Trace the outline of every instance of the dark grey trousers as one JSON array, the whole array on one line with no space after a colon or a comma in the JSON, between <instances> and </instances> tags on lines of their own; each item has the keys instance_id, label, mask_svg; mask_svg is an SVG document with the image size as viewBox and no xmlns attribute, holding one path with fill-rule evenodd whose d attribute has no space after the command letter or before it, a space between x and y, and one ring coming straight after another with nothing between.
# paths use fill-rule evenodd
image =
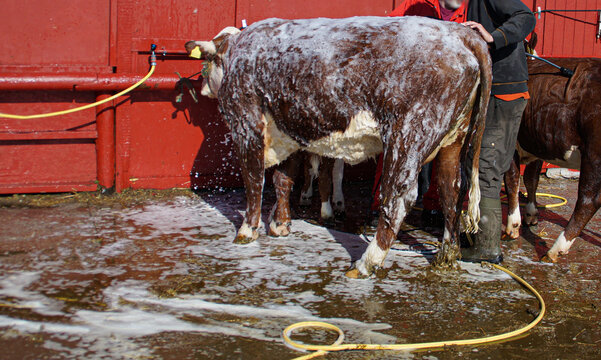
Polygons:
<instances>
[{"instance_id":1,"label":"dark grey trousers","mask_svg":"<svg viewBox=\"0 0 601 360\"><path fill-rule=\"evenodd\" d=\"M495 199L499 198L504 174L510 167L516 147L517 137L521 119L528 100L522 98L511 101L505 101L491 96L487 114L486 123L482 141L479 168L479 177L481 196ZM470 164L473 157L473 153L470 148L468 155L468 164Z\"/></svg>"}]
</instances>

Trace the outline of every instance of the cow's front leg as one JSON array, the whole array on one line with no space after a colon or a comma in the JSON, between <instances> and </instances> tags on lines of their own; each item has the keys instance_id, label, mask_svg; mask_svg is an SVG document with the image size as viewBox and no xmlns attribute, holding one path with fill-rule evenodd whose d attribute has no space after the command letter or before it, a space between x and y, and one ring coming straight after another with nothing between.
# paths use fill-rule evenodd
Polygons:
<instances>
[{"instance_id":1,"label":"cow's front leg","mask_svg":"<svg viewBox=\"0 0 601 360\"><path fill-rule=\"evenodd\" d=\"M361 257L345 275L351 278L365 278L370 276L376 268L382 265L389 250L396 239L396 236L407 213L417 196L417 178L419 169L407 168L405 156L399 156L401 146L397 144L397 149L388 151L384 158L381 191L380 214L375 239L371 241L368 247ZM396 156L392 156L393 152Z\"/></svg>"},{"instance_id":2,"label":"cow's front leg","mask_svg":"<svg viewBox=\"0 0 601 360\"><path fill-rule=\"evenodd\" d=\"M514 155L514 159L511 164L510 169L504 174L505 184L505 188L508 199L508 209L507 222L505 230L505 237L511 240L519 238L520 234L521 216L519 206L519 193L520 177L519 164L520 166L519 156L516 152Z\"/></svg>"},{"instance_id":3,"label":"cow's front leg","mask_svg":"<svg viewBox=\"0 0 601 360\"><path fill-rule=\"evenodd\" d=\"M536 205L536 192L538 185L543 162L542 160L536 160L526 165L524 173L524 182L527 192L527 203L525 211L524 222L525 226L533 226L538 224L538 211Z\"/></svg>"},{"instance_id":4,"label":"cow's front leg","mask_svg":"<svg viewBox=\"0 0 601 360\"><path fill-rule=\"evenodd\" d=\"M590 160L586 158L586 152L582 155L581 170L578 189L578 198L572 215L565 229L556 240L551 248L542 260L549 262L556 262L560 255L568 253L570 248L586 225L601 206L601 177L598 168L591 165Z\"/></svg>"},{"instance_id":5,"label":"cow's front leg","mask_svg":"<svg viewBox=\"0 0 601 360\"><path fill-rule=\"evenodd\" d=\"M234 239L234 243L239 244L247 244L256 240L259 236L258 229L260 225L261 217L261 211L262 195L264 184L264 163L263 140L260 134L235 134L234 140L239 144L238 151L238 156L240 160L242 177L244 182L247 202L246 212L243 223Z\"/></svg>"},{"instance_id":6,"label":"cow's front leg","mask_svg":"<svg viewBox=\"0 0 601 360\"><path fill-rule=\"evenodd\" d=\"M299 156L298 153L289 158L274 171L273 180L276 193L276 201L270 215L268 235L272 236L286 236L290 234L291 218L289 200L299 164Z\"/></svg>"}]
</instances>

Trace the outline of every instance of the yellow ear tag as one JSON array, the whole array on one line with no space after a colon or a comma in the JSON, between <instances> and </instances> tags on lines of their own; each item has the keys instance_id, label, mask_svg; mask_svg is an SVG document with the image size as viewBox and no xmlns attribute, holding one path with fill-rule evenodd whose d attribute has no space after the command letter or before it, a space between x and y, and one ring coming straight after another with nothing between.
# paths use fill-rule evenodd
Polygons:
<instances>
[{"instance_id":1,"label":"yellow ear tag","mask_svg":"<svg viewBox=\"0 0 601 360\"><path fill-rule=\"evenodd\" d=\"M196 46L191 52L189 55L189 57L196 58L196 59L200 59L202 54L200 50L199 46Z\"/></svg>"}]
</instances>

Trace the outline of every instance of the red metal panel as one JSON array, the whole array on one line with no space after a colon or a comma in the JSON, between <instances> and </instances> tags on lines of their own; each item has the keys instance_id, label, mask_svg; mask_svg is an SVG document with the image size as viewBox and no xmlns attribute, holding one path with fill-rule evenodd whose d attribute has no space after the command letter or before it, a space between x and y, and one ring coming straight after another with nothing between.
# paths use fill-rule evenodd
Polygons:
<instances>
[{"instance_id":1,"label":"red metal panel","mask_svg":"<svg viewBox=\"0 0 601 360\"><path fill-rule=\"evenodd\" d=\"M257 21L271 17L275 17L291 19L305 18L326 17L339 18L363 15L369 15L384 16L393 10L393 1L389 0L377 0L369 1L353 0L321 1L317 0L301 2L293 2L285 0L268 0L264 1L246 0L238 0L237 3L235 26L240 27L242 19L246 19L249 25Z\"/></svg>"},{"instance_id":2,"label":"red metal panel","mask_svg":"<svg viewBox=\"0 0 601 360\"><path fill-rule=\"evenodd\" d=\"M67 192L75 190L96 190L96 153L94 140L77 139L73 140L56 140L0 141L0 193L31 192ZM26 158L30 161L22 161Z\"/></svg>"},{"instance_id":3,"label":"red metal panel","mask_svg":"<svg viewBox=\"0 0 601 360\"><path fill-rule=\"evenodd\" d=\"M25 75L34 79L38 71L49 71L56 75L66 71L72 73L90 72L97 73L110 72L109 62L110 0L100 0L91 2L84 0L39 0L35 2L8 0L3 2L0 14L0 72L9 73L22 80ZM95 190L97 177L95 140L97 136L95 109L53 118L24 120L0 119L0 193L87 190ZM75 93L63 91L5 91L0 92L0 112L19 114L32 114L52 112L92 102L96 99L94 93Z\"/></svg>"},{"instance_id":4,"label":"red metal panel","mask_svg":"<svg viewBox=\"0 0 601 360\"><path fill-rule=\"evenodd\" d=\"M223 143L222 139L210 138L210 144L205 144L205 134L212 134L217 130L222 135L227 131L218 114L216 102L200 97L200 104L193 103L186 89L183 103L175 103L179 90L134 94L129 101L117 109L117 190L129 187L143 188L192 187L192 180L214 178L222 165L227 163L228 173L238 163L230 159L231 145ZM124 20L134 31L123 33L119 30L120 55L128 51L131 72L142 73L148 69L147 51L151 43L159 45L157 74L172 74L177 71L183 76L189 76L201 70L201 62L184 57L161 57L161 48L183 50L184 42L194 39L210 39L223 28L234 23L235 1L199 1L195 0L165 1L137 0L128 2L131 6L130 18ZM126 13L121 13L122 18L126 18Z\"/></svg>"},{"instance_id":5,"label":"red metal panel","mask_svg":"<svg viewBox=\"0 0 601 360\"><path fill-rule=\"evenodd\" d=\"M544 56L563 57L601 57L601 41L597 36L599 29L599 12L558 12L550 13L542 13L537 29L539 36L539 45L536 50ZM544 10L590 10L601 9L601 0L538 0L536 6Z\"/></svg>"},{"instance_id":6,"label":"red metal panel","mask_svg":"<svg viewBox=\"0 0 601 360\"><path fill-rule=\"evenodd\" d=\"M29 120L0 119L0 189L0 193L54 191L91 190L96 189L96 154L94 142L96 131L94 108L79 113L66 115L61 118L33 119ZM88 93L76 94L65 92L0 92L1 112L12 113L39 113L59 110L91 102L95 99Z\"/></svg>"},{"instance_id":7,"label":"red metal panel","mask_svg":"<svg viewBox=\"0 0 601 360\"><path fill-rule=\"evenodd\" d=\"M0 65L39 65L58 64L62 66L69 65L108 65L109 7L110 0L38 0L33 3L29 1L15 0L3 0L0 15Z\"/></svg>"}]
</instances>

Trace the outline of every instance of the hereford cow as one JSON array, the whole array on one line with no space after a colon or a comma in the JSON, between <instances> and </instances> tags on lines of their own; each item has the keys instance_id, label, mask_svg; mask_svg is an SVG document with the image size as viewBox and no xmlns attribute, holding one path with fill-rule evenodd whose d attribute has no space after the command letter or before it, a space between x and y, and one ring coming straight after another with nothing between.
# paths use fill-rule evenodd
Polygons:
<instances>
[{"instance_id":1,"label":"hereford cow","mask_svg":"<svg viewBox=\"0 0 601 360\"><path fill-rule=\"evenodd\" d=\"M286 159L298 149L355 164L384 151L383 173L381 184L381 210L375 238L347 276L367 276L384 261L405 216L416 196L418 171L423 164L437 157L440 164L441 199L445 215L445 235L438 259L454 262L459 254L457 242L460 202L460 161L464 158L471 139L475 151L469 209L468 227L473 231L479 219L478 156L491 83L491 63L487 45L476 32L458 24L417 17L396 18L386 17L357 17L348 19L266 20L255 23L241 32L234 28L226 28L211 41L190 42L185 45L189 52L201 52L206 57L204 94L218 99L220 112L231 131L241 164L247 199L245 219L235 239L235 243L249 243L258 237L265 168L278 165L273 177L277 198L268 229L270 235L285 235L289 233L290 219L288 199L293 182L287 171Z\"/></svg>"},{"instance_id":2,"label":"hereford cow","mask_svg":"<svg viewBox=\"0 0 601 360\"><path fill-rule=\"evenodd\" d=\"M580 169L580 176L576 206L564 232L561 233L547 254L549 260L555 262L559 255L567 253L577 237L601 205L601 100L601 59L565 59L548 59L564 68L576 70L571 79L563 75L555 68L541 61L529 61L529 86L531 98L524 113L518 137L518 149L512 169L507 173L505 181L509 199L509 214L507 222L506 234L512 238L519 238L520 214L518 200L519 176L519 163L526 163L524 181L528 194L528 200L524 222L529 226L537 223L536 199L535 195L543 160L564 167Z\"/></svg>"}]
</instances>

